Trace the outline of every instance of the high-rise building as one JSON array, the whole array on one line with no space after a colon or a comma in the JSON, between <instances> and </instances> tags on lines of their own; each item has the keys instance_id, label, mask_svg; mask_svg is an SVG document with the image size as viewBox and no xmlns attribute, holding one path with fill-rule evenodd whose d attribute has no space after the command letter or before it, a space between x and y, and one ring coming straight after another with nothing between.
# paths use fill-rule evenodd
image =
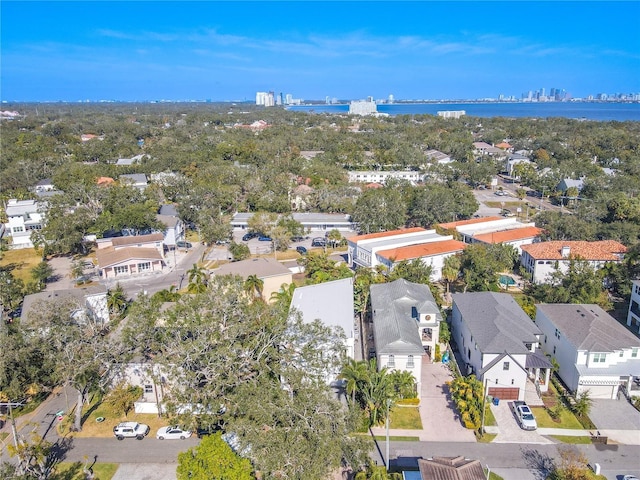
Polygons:
<instances>
[{"instance_id":1,"label":"high-rise building","mask_svg":"<svg viewBox=\"0 0 640 480\"><path fill-rule=\"evenodd\" d=\"M259 105L267 107L274 106L275 104L275 96L273 91L269 92L256 92L256 105Z\"/></svg>"}]
</instances>

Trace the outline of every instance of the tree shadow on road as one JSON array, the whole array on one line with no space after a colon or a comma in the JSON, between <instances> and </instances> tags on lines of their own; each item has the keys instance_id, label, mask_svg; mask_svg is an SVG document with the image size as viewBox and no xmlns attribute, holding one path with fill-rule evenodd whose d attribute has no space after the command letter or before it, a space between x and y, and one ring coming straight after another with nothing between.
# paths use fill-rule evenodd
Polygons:
<instances>
[{"instance_id":1,"label":"tree shadow on road","mask_svg":"<svg viewBox=\"0 0 640 480\"><path fill-rule=\"evenodd\" d=\"M552 471L554 467L553 458L547 454L531 448L522 447L521 450L522 456L528 468L533 471L535 478L541 480L545 480Z\"/></svg>"}]
</instances>

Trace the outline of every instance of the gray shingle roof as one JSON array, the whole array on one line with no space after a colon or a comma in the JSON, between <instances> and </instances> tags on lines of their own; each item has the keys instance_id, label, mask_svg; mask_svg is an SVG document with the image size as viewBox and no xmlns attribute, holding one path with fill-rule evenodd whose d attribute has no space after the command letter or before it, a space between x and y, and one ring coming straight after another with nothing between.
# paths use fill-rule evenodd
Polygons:
<instances>
[{"instance_id":1,"label":"gray shingle roof","mask_svg":"<svg viewBox=\"0 0 640 480\"><path fill-rule=\"evenodd\" d=\"M525 343L536 343L542 333L535 323L528 317L514 299L509 294L488 292L477 292L473 293L453 294L453 303L459 310L474 339L482 353L491 353L528 354Z\"/></svg>"},{"instance_id":2,"label":"gray shingle roof","mask_svg":"<svg viewBox=\"0 0 640 480\"><path fill-rule=\"evenodd\" d=\"M433 302L434 309L433 313L439 316L439 312L428 286L409 282L402 278L390 283L371 285L371 302L373 314L373 321L374 335L377 353L399 355L422 355L424 351L419 334L417 321L413 313L414 309L424 312L427 302Z\"/></svg>"},{"instance_id":3,"label":"gray shingle roof","mask_svg":"<svg viewBox=\"0 0 640 480\"><path fill-rule=\"evenodd\" d=\"M610 352L624 348L640 347L640 340L601 308L594 304L536 304L537 309L544 313L567 340L578 350L603 353Z\"/></svg>"}]
</instances>

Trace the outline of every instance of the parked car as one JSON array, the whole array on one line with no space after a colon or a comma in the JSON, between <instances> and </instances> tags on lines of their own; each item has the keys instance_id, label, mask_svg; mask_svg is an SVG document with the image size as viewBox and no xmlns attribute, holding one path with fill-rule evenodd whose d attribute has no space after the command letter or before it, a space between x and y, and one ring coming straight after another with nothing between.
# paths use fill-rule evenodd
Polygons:
<instances>
[{"instance_id":1,"label":"parked car","mask_svg":"<svg viewBox=\"0 0 640 480\"><path fill-rule=\"evenodd\" d=\"M307 253L307 249L303 246L297 246L296 249L297 252L302 255L306 255Z\"/></svg>"},{"instance_id":2,"label":"parked car","mask_svg":"<svg viewBox=\"0 0 640 480\"><path fill-rule=\"evenodd\" d=\"M292 238L291 236L291 241L294 242L300 242L305 240L305 237L301 236L293 236Z\"/></svg>"},{"instance_id":3,"label":"parked car","mask_svg":"<svg viewBox=\"0 0 640 480\"><path fill-rule=\"evenodd\" d=\"M533 413L527 404L523 401L513 401L512 404L512 408L517 418L521 428L525 430L537 430L537 423L535 417Z\"/></svg>"},{"instance_id":4,"label":"parked car","mask_svg":"<svg viewBox=\"0 0 640 480\"><path fill-rule=\"evenodd\" d=\"M190 437L192 434L192 432L184 430L177 426L166 426L159 429L156 434L156 438L160 440L169 439L179 439L183 440Z\"/></svg>"},{"instance_id":5,"label":"parked car","mask_svg":"<svg viewBox=\"0 0 640 480\"><path fill-rule=\"evenodd\" d=\"M251 232L244 234L242 238L243 241L248 241L259 236L259 234L254 232Z\"/></svg>"},{"instance_id":6,"label":"parked car","mask_svg":"<svg viewBox=\"0 0 640 480\"><path fill-rule=\"evenodd\" d=\"M150 432L150 426L136 422L122 422L113 428L114 435L118 440L122 440L125 438L135 438L138 440L143 440L145 436Z\"/></svg>"},{"instance_id":7,"label":"parked car","mask_svg":"<svg viewBox=\"0 0 640 480\"><path fill-rule=\"evenodd\" d=\"M178 248L188 248L186 249L192 248L192 243L184 241L177 241L176 244Z\"/></svg>"},{"instance_id":8,"label":"parked car","mask_svg":"<svg viewBox=\"0 0 640 480\"><path fill-rule=\"evenodd\" d=\"M501 190L497 190L493 193L498 196L503 196L507 195L505 191Z\"/></svg>"},{"instance_id":9,"label":"parked car","mask_svg":"<svg viewBox=\"0 0 640 480\"><path fill-rule=\"evenodd\" d=\"M273 241L272 240L271 237L264 235L262 235L258 237L258 241L269 242Z\"/></svg>"},{"instance_id":10,"label":"parked car","mask_svg":"<svg viewBox=\"0 0 640 480\"><path fill-rule=\"evenodd\" d=\"M326 246L326 239L323 237L317 237L312 240L311 246L316 247L322 247Z\"/></svg>"},{"instance_id":11,"label":"parked car","mask_svg":"<svg viewBox=\"0 0 640 480\"><path fill-rule=\"evenodd\" d=\"M512 212L513 211L507 209L503 209L501 212L501 215L504 217L512 217L516 215Z\"/></svg>"}]
</instances>

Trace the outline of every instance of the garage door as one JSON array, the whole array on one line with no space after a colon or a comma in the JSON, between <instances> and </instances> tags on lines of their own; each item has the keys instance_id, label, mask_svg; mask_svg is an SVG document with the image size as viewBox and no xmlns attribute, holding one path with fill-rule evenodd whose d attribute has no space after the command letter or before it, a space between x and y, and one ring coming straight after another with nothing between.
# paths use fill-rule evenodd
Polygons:
<instances>
[{"instance_id":1,"label":"garage door","mask_svg":"<svg viewBox=\"0 0 640 480\"><path fill-rule=\"evenodd\" d=\"M519 388L489 388L488 393L489 396L503 400L518 400L519 396Z\"/></svg>"},{"instance_id":2,"label":"garage door","mask_svg":"<svg viewBox=\"0 0 640 480\"><path fill-rule=\"evenodd\" d=\"M593 385L583 385L578 389L581 391L589 390L589 397L593 399L615 399L615 386L607 386L601 385L597 386Z\"/></svg>"}]
</instances>

